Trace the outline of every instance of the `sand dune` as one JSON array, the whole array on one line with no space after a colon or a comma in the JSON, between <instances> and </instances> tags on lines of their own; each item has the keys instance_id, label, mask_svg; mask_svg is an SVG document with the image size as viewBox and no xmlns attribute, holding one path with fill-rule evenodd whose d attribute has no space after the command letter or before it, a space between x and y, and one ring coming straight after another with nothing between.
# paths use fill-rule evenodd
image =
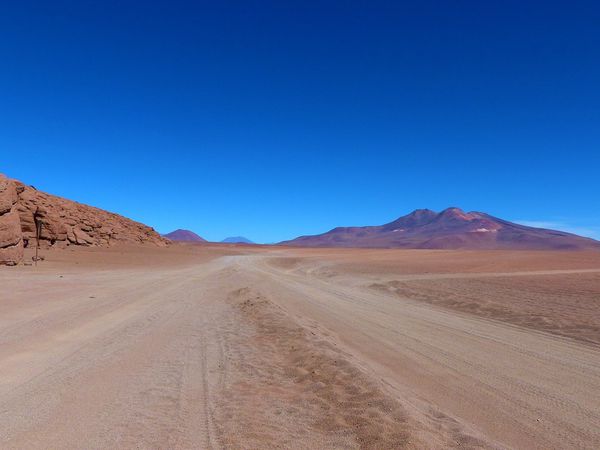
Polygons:
<instances>
[{"instance_id":1,"label":"sand dune","mask_svg":"<svg viewBox=\"0 0 600 450\"><path fill-rule=\"evenodd\" d=\"M497 253L482 274L468 264L461 266L462 253L424 253L365 250L343 251L176 245L170 248L84 249L47 252L47 260L39 266L1 269L0 320L0 448L533 448L597 448L600 444L600 351L589 323L597 326L598 255L564 253L561 260L529 254Z\"/></svg>"}]
</instances>

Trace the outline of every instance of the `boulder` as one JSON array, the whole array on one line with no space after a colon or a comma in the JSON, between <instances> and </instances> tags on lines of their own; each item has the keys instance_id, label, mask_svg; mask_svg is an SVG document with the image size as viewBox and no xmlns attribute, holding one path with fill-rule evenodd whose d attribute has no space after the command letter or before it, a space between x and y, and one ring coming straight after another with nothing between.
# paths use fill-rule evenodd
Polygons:
<instances>
[{"instance_id":1,"label":"boulder","mask_svg":"<svg viewBox=\"0 0 600 450\"><path fill-rule=\"evenodd\" d=\"M18 199L16 187L15 183L11 180L0 174L0 215L10 212L15 204L16 204Z\"/></svg>"},{"instance_id":2,"label":"boulder","mask_svg":"<svg viewBox=\"0 0 600 450\"><path fill-rule=\"evenodd\" d=\"M22 239L22 234L20 226L19 216L16 211L12 211L0 216L0 248L10 247L18 244Z\"/></svg>"},{"instance_id":3,"label":"boulder","mask_svg":"<svg viewBox=\"0 0 600 450\"><path fill-rule=\"evenodd\" d=\"M0 174L0 264L11 265L15 265L19 263L23 260L23 244L22 233L19 215L16 206L18 199L17 188L15 182Z\"/></svg>"},{"instance_id":4,"label":"boulder","mask_svg":"<svg viewBox=\"0 0 600 450\"><path fill-rule=\"evenodd\" d=\"M76 227L72 229L75 240L75 244L76 243L80 245L92 245L96 243L96 240L89 235L88 235L86 231L85 231L79 227Z\"/></svg>"}]
</instances>

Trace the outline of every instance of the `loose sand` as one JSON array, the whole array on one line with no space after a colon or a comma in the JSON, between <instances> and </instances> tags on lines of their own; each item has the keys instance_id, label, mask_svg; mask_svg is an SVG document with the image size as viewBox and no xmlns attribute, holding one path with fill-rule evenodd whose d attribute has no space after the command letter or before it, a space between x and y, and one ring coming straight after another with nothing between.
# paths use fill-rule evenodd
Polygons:
<instances>
[{"instance_id":1,"label":"loose sand","mask_svg":"<svg viewBox=\"0 0 600 450\"><path fill-rule=\"evenodd\" d=\"M38 267L0 268L0 448L600 448L600 253L477 252L297 249L239 246L177 245L164 249L115 247L108 250L79 249L49 252Z\"/></svg>"}]
</instances>

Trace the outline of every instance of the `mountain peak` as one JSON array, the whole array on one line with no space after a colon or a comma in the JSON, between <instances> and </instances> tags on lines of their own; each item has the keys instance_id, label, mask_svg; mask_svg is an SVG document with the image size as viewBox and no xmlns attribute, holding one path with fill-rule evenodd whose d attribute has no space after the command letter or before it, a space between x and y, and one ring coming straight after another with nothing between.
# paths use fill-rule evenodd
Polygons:
<instances>
[{"instance_id":1,"label":"mountain peak","mask_svg":"<svg viewBox=\"0 0 600 450\"><path fill-rule=\"evenodd\" d=\"M403 229L412 228L423 225L429 222L435 218L437 214L433 211L428 209L417 209L409 214L401 217L390 223L383 225L383 230L385 231L399 229L397 230Z\"/></svg>"},{"instance_id":2,"label":"mountain peak","mask_svg":"<svg viewBox=\"0 0 600 450\"><path fill-rule=\"evenodd\" d=\"M466 212L460 208L456 207L450 207L445 209L438 214L438 220L450 220L469 221L480 218L480 214L473 212Z\"/></svg>"},{"instance_id":3,"label":"mountain peak","mask_svg":"<svg viewBox=\"0 0 600 450\"><path fill-rule=\"evenodd\" d=\"M174 241L189 242L205 242L207 241L192 231L183 229L178 229L164 235L163 236L169 239Z\"/></svg>"},{"instance_id":4,"label":"mountain peak","mask_svg":"<svg viewBox=\"0 0 600 450\"><path fill-rule=\"evenodd\" d=\"M421 216L425 215L429 216L435 214L437 214L433 211L425 208L426 209L416 209L407 216Z\"/></svg>"},{"instance_id":5,"label":"mountain peak","mask_svg":"<svg viewBox=\"0 0 600 450\"><path fill-rule=\"evenodd\" d=\"M449 207L438 213L441 215L460 215L467 214L461 208L457 207Z\"/></svg>"},{"instance_id":6,"label":"mountain peak","mask_svg":"<svg viewBox=\"0 0 600 450\"><path fill-rule=\"evenodd\" d=\"M225 243L239 243L250 244L254 244L254 242L242 236L234 236L230 237L227 237L220 242Z\"/></svg>"}]
</instances>

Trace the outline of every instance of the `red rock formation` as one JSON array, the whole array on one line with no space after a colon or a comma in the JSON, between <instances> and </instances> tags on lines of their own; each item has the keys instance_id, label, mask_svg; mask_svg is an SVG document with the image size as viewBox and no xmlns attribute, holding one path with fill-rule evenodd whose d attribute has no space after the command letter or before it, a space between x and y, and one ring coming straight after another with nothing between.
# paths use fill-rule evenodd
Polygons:
<instances>
[{"instance_id":1,"label":"red rock formation","mask_svg":"<svg viewBox=\"0 0 600 450\"><path fill-rule=\"evenodd\" d=\"M108 246L118 243L167 245L168 241L160 236L154 229L119 215L42 192L16 181L10 180L0 174L0 264L18 264L23 258L23 248L36 245L36 222L41 224L40 244L41 248L62 247L70 245L101 246Z\"/></svg>"},{"instance_id":2,"label":"red rock formation","mask_svg":"<svg viewBox=\"0 0 600 450\"><path fill-rule=\"evenodd\" d=\"M19 263L23 258L23 243L19 217L17 210L17 206L18 196L15 182L0 174L0 264L15 265Z\"/></svg>"}]
</instances>

